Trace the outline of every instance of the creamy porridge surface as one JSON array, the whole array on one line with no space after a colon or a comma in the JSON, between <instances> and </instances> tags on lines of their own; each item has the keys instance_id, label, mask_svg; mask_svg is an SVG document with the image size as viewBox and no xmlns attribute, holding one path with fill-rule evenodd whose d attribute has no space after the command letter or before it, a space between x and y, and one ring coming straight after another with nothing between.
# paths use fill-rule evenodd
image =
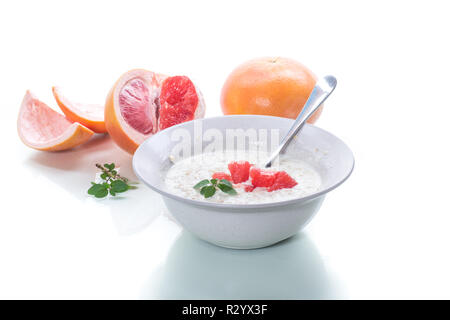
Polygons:
<instances>
[{"instance_id":1,"label":"creamy porridge surface","mask_svg":"<svg viewBox=\"0 0 450 320\"><path fill-rule=\"evenodd\" d=\"M229 173L228 168L228 163L232 161L246 160L262 168L262 163L266 160L268 155L255 152L234 151L224 151L220 152L206 153L183 159L178 161L171 166L166 175L165 182L168 191L180 196L191 199L218 203L241 204L251 204L275 202L306 196L315 192L321 187L321 180L320 176L312 166L305 162L291 155L286 155L280 156L279 163L272 168L273 170L286 171L290 176L296 180L298 184L294 187L289 189L282 189L269 192L264 188L256 188L251 192L245 192L243 187L235 187L238 195L231 195L221 192L217 192L213 197L206 199L199 192L193 188L195 184L204 179L210 179L215 172L224 172Z\"/></svg>"}]
</instances>

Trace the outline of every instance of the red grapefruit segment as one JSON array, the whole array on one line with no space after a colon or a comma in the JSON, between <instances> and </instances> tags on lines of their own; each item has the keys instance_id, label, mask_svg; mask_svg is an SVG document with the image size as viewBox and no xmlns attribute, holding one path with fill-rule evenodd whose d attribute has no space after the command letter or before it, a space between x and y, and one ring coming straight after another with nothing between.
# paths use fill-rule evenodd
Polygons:
<instances>
[{"instance_id":1,"label":"red grapefruit segment","mask_svg":"<svg viewBox=\"0 0 450 320\"><path fill-rule=\"evenodd\" d=\"M233 161L228 164L228 168L231 174L232 180L233 178L233 183L239 183L247 181L249 178L249 173L251 165L248 161Z\"/></svg>"},{"instance_id":2,"label":"red grapefruit segment","mask_svg":"<svg viewBox=\"0 0 450 320\"><path fill-rule=\"evenodd\" d=\"M24 97L19 113L17 125L19 136L25 145L38 150L51 151L57 151L69 149L77 146L87 141L95 133L79 123L72 123L62 115L58 113L39 100L28 90Z\"/></svg>"},{"instance_id":3,"label":"red grapefruit segment","mask_svg":"<svg viewBox=\"0 0 450 320\"><path fill-rule=\"evenodd\" d=\"M276 172L261 169L253 167L250 170L250 176L252 185L256 187L270 187L274 184L276 176Z\"/></svg>"},{"instance_id":4,"label":"red grapefruit segment","mask_svg":"<svg viewBox=\"0 0 450 320\"><path fill-rule=\"evenodd\" d=\"M212 179L217 179L219 180L224 179L229 181L232 182L232 178L231 175L228 174L224 172L217 172L212 175Z\"/></svg>"},{"instance_id":5,"label":"red grapefruit segment","mask_svg":"<svg viewBox=\"0 0 450 320\"><path fill-rule=\"evenodd\" d=\"M256 187L252 185L245 185L244 187L244 191L247 192L253 192L253 191Z\"/></svg>"},{"instance_id":6,"label":"red grapefruit segment","mask_svg":"<svg viewBox=\"0 0 450 320\"><path fill-rule=\"evenodd\" d=\"M194 85L188 77L184 76L176 76L165 79L162 85L160 96L160 112L159 127L161 130L174 125L194 119L195 110L197 109L199 99Z\"/></svg>"},{"instance_id":7,"label":"red grapefruit segment","mask_svg":"<svg viewBox=\"0 0 450 320\"><path fill-rule=\"evenodd\" d=\"M105 133L106 129L104 119L104 106L97 104L86 104L74 102L68 99L61 93L61 89L57 87L52 87L53 94L55 98L58 105L67 118L73 122L78 122L88 128L97 133Z\"/></svg>"},{"instance_id":8,"label":"red grapefruit segment","mask_svg":"<svg viewBox=\"0 0 450 320\"><path fill-rule=\"evenodd\" d=\"M278 171L280 172L276 172L275 179L274 183L269 187L266 189L270 192L281 189L288 188L292 188L298 184L291 176L284 171Z\"/></svg>"}]
</instances>

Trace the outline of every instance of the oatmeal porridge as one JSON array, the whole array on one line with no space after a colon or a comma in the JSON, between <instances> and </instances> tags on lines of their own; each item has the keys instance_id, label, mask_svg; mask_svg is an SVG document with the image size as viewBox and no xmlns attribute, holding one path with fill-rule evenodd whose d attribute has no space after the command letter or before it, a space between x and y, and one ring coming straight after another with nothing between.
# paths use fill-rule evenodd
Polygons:
<instances>
[{"instance_id":1,"label":"oatmeal porridge","mask_svg":"<svg viewBox=\"0 0 450 320\"><path fill-rule=\"evenodd\" d=\"M262 163L268 158L268 154L263 154L259 152L231 151L220 152L206 153L179 160L171 166L166 175L165 182L168 191L185 198L219 203L238 204L252 204L276 202L307 196L319 190L321 183L321 178L317 171L309 164L292 155L282 155L271 169L262 169ZM228 179L236 193L231 194L217 190L213 196L207 198L193 186L206 179Z\"/></svg>"}]
</instances>

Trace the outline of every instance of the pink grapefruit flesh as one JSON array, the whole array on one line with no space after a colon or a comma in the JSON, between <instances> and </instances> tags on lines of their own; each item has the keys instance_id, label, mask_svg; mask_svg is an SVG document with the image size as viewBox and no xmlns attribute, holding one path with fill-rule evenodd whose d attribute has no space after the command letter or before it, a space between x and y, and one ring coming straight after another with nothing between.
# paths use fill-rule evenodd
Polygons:
<instances>
[{"instance_id":1,"label":"pink grapefruit flesh","mask_svg":"<svg viewBox=\"0 0 450 320\"><path fill-rule=\"evenodd\" d=\"M253 166L250 170L250 176L252 185L256 187L270 187L274 184L276 175L276 172L274 172L257 168Z\"/></svg>"},{"instance_id":2,"label":"pink grapefruit flesh","mask_svg":"<svg viewBox=\"0 0 450 320\"><path fill-rule=\"evenodd\" d=\"M186 121L193 120L196 108L197 108L199 99L194 85L188 77L184 76L175 76L168 78L163 82L159 99L160 101L160 110L159 127L161 130Z\"/></svg>"},{"instance_id":3,"label":"pink grapefruit flesh","mask_svg":"<svg viewBox=\"0 0 450 320\"><path fill-rule=\"evenodd\" d=\"M239 183L247 181L249 178L249 173L251 165L248 161L233 161L228 164L228 168L231 174L232 180L233 178L233 183Z\"/></svg>"},{"instance_id":4,"label":"pink grapefruit flesh","mask_svg":"<svg viewBox=\"0 0 450 320\"><path fill-rule=\"evenodd\" d=\"M138 78L134 78L127 82L119 93L119 101L121 114L127 124L137 131L142 134L147 135L153 132L154 122L156 122L156 110L157 106L154 101L151 101L149 89L148 85L143 80Z\"/></svg>"},{"instance_id":5,"label":"pink grapefruit flesh","mask_svg":"<svg viewBox=\"0 0 450 320\"><path fill-rule=\"evenodd\" d=\"M73 123L62 115L58 113L36 98L31 92L27 91L22 102L17 123L18 133L23 143L30 147L38 150L51 151L59 151L73 148L87 141L95 133L79 123Z\"/></svg>"},{"instance_id":6,"label":"pink grapefruit flesh","mask_svg":"<svg viewBox=\"0 0 450 320\"><path fill-rule=\"evenodd\" d=\"M275 179L274 183L269 187L266 189L270 192L281 189L288 188L292 188L298 184L291 176L284 171L278 171L280 172L276 172Z\"/></svg>"},{"instance_id":7,"label":"pink grapefruit flesh","mask_svg":"<svg viewBox=\"0 0 450 320\"><path fill-rule=\"evenodd\" d=\"M224 172L217 172L212 175L212 179L214 179L223 180L221 179L227 180L231 182L232 182L232 178L231 175Z\"/></svg>"}]
</instances>

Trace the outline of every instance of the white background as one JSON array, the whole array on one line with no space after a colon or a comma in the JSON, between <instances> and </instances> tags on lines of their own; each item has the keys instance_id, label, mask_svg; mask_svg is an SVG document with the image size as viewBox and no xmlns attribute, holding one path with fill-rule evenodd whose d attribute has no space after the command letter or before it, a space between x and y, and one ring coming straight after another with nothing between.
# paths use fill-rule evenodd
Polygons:
<instances>
[{"instance_id":1,"label":"white background","mask_svg":"<svg viewBox=\"0 0 450 320\"><path fill-rule=\"evenodd\" d=\"M445 1L271 1L3 1L0 5L0 62L1 124L0 298L315 298L319 282L329 284L338 298L450 298L449 141L450 106L448 96L450 74L449 9ZM291 241L268 249L238 252L214 247L192 238L170 220L159 196L143 187L128 193L124 199L98 201L87 196L86 191L95 173L94 162L113 161L120 164L124 174L133 177L130 165L131 157L114 146L110 139L100 136L75 151L52 154L29 149L20 142L16 132L16 120L21 100L27 88L56 109L51 93L51 85L59 85L75 100L102 103L110 87L123 72L133 68L145 68L166 74L187 74L202 89L207 103L207 116L220 115L219 95L224 80L234 67L247 59L269 55L290 57L299 60L319 75L332 74L338 78L338 88L328 102L318 125L343 139L354 152L356 163L354 174L347 182L328 196L320 212L307 228Z\"/></svg>"}]
</instances>

